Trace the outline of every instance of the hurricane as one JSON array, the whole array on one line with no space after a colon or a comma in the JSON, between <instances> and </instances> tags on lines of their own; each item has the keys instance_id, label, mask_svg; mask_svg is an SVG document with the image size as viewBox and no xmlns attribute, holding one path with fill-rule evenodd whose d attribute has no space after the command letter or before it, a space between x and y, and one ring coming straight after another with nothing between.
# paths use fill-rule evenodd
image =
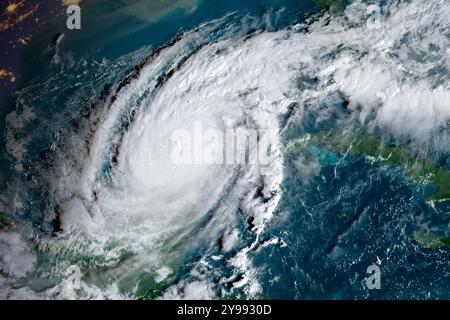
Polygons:
<instances>
[{"instance_id":1,"label":"hurricane","mask_svg":"<svg viewBox=\"0 0 450 320\"><path fill-rule=\"evenodd\" d=\"M161 44L149 44L111 59L80 57L63 50L65 34L44 48L39 59L47 59L46 75L29 82L14 95L14 106L6 116L4 153L12 168L0 198L0 292L1 298L74 299L157 299L272 298L279 299L450 298L449 282L450 164L449 160L450 82L450 2L442 0L379 1L354 1L331 10L316 10L305 15L279 6L259 13L236 10L177 31ZM244 161L205 161L205 153L212 150L221 156L229 143L222 143L227 132L256 131L258 143L272 133L265 163L245 161L258 148L245 140ZM366 289L366 268L373 264L381 267L383 279L381 290ZM192 161L184 163L174 161L175 152L186 152ZM243 144L231 143L232 153ZM207 132L223 132L219 138ZM191 140L175 133L184 132Z\"/></svg>"}]
</instances>

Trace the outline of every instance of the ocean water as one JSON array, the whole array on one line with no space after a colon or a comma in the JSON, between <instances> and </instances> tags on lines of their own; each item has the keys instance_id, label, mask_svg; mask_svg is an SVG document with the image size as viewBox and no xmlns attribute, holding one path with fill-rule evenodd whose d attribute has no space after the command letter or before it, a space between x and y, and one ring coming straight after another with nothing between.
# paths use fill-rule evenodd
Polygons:
<instances>
[{"instance_id":1,"label":"ocean water","mask_svg":"<svg viewBox=\"0 0 450 320\"><path fill-rule=\"evenodd\" d=\"M412 181L402 165L386 165L361 154L337 152L313 141L320 132L362 132L401 147L420 159L426 159L448 171L449 65L448 55L450 6L444 1L378 1L379 16L374 21L366 2L356 2L343 12L325 13L311 1L227 1L185 1L162 8L112 7L110 2L86 2L81 31L67 31L55 41L60 29L57 25L43 32L27 49L22 60L24 72L20 88L5 110L1 205L6 221L0 230L0 297L11 298L27 297L72 299L237 298L304 299L431 299L450 297L448 248L444 245L432 248L413 239L416 233L449 239L449 201L430 201L426 198L436 190L427 177ZM268 169L249 165L175 165L170 162L171 134L178 128L191 128L198 121L211 128L275 128L278 132ZM375 263L381 269L381 290L369 290L366 284L367 268Z\"/></svg>"}]
</instances>

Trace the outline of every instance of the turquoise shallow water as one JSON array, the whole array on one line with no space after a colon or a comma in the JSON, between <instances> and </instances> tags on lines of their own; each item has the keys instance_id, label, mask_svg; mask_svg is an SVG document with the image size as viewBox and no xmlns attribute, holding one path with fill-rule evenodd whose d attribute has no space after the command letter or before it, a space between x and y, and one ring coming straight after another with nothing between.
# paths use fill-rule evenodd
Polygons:
<instances>
[{"instance_id":1,"label":"turquoise shallow water","mask_svg":"<svg viewBox=\"0 0 450 320\"><path fill-rule=\"evenodd\" d=\"M12 279L10 287L23 287L43 296L70 298L153 298L207 291L212 297L290 299L405 299L448 298L450 293L448 285L449 264L448 249L424 250L410 239L414 232L426 230L447 238L450 206L447 201L428 204L420 188L409 182L399 168L385 167L358 155L342 156L313 144L285 154L281 187L283 195L265 229L257 236L251 217L246 217L242 204L233 209L232 219L217 227L211 223L228 198L213 205L190 234L174 235L169 233L161 242L161 254L171 271L164 278L165 268L153 269L149 253L155 249L144 246L137 248L114 237L98 250L96 241L89 242L77 233L58 235L62 214L50 196L58 182L71 173L55 171L62 160L77 166L77 157L65 159L59 150L70 154L71 138L82 132L85 124L80 118L89 118L89 108L108 107L97 101L111 96L110 89L118 86L157 48L207 22L224 18L199 39L185 46L187 66L201 47L226 39L251 37L259 32L268 33L288 29L312 16L319 17L323 12L311 1L248 0L236 1L203 0L184 4L187 8L176 8L149 16L126 7L114 9L107 4L87 1L81 31L66 32L63 41L57 45L51 41L61 30L58 24L44 31L28 47L23 58L24 71L21 86L4 113L16 109L18 115L35 121L27 121L10 131L3 127L4 135L13 134L18 141L26 140L26 147L14 149L21 157L20 163L2 155L3 183L15 206L10 215L29 245L24 247L23 257L31 252L35 259L34 266L26 275L8 276L6 266L1 272ZM348 118L347 101L325 91L323 100L308 100L303 107L306 111L287 124L281 136L283 144L324 129L330 130L345 126L362 129ZM125 111L113 128L118 136L132 124L139 105L153 94L150 84L126 105ZM241 250L253 245L248 256L260 287L256 294L240 283L248 274L231 263ZM382 268L382 290L369 291L365 286L366 267L378 262ZM68 290L65 271L69 265L80 265L86 287L73 291ZM99 169L99 185L112 185L112 161L104 158ZM316 85L320 76L298 75L297 85L301 92ZM230 226L237 232L240 245L227 251L224 238ZM338 56L345 46L339 45L334 52L317 53L322 65ZM270 202L270 197L262 196L262 188L251 181L258 202ZM170 73L165 65L161 73L149 77L159 83ZM297 26L294 32L305 33L307 26ZM206 289L200 279L209 279L212 284ZM299 169L299 165L309 168L307 177ZM230 48L220 48L214 53L218 56ZM111 153L118 143L112 138ZM74 196L70 194L57 195L62 198ZM138 86L131 77L131 86ZM290 68L303 68L293 64Z\"/></svg>"}]
</instances>

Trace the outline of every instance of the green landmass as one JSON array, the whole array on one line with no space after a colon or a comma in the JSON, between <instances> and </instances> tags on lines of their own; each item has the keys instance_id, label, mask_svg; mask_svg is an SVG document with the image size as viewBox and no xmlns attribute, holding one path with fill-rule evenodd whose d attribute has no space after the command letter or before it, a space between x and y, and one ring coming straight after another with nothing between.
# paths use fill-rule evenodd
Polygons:
<instances>
[{"instance_id":1,"label":"green landmass","mask_svg":"<svg viewBox=\"0 0 450 320\"><path fill-rule=\"evenodd\" d=\"M348 134L338 131L331 131L319 133L311 137L311 142L315 143L326 149L342 154L356 154L364 156L381 163L392 166L399 166L403 168L406 176L414 182L422 184L432 184L437 191L426 199L429 200L443 200L450 199L450 171L439 166L406 148L398 146L391 146L386 144L379 138L361 133L354 133Z\"/></svg>"},{"instance_id":2,"label":"green landmass","mask_svg":"<svg viewBox=\"0 0 450 320\"><path fill-rule=\"evenodd\" d=\"M230 293L226 294L222 297L217 299L222 300L232 300L236 301L243 300L270 300L270 297L262 296L260 296L250 297L243 293Z\"/></svg>"},{"instance_id":3,"label":"green landmass","mask_svg":"<svg viewBox=\"0 0 450 320\"><path fill-rule=\"evenodd\" d=\"M421 248L426 249L436 250L441 249L450 249L450 239L449 239L432 234L428 233L416 233L411 236L411 240Z\"/></svg>"},{"instance_id":4,"label":"green landmass","mask_svg":"<svg viewBox=\"0 0 450 320\"><path fill-rule=\"evenodd\" d=\"M223 300L245 300L247 299L246 295L242 294L233 293L229 293L218 299Z\"/></svg>"},{"instance_id":5,"label":"green landmass","mask_svg":"<svg viewBox=\"0 0 450 320\"><path fill-rule=\"evenodd\" d=\"M15 225L14 224L13 220L4 213L0 212L0 229L2 229L8 227Z\"/></svg>"}]
</instances>

